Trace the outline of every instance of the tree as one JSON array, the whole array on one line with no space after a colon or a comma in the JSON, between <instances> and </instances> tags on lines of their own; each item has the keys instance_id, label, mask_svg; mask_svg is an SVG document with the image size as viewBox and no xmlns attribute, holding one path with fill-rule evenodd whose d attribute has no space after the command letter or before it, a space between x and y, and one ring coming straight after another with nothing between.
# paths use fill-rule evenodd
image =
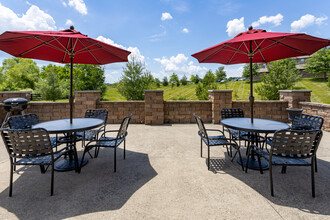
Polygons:
<instances>
[{"instance_id":1,"label":"tree","mask_svg":"<svg viewBox=\"0 0 330 220\"><path fill-rule=\"evenodd\" d=\"M166 76L164 77L162 82L163 86L168 86L169 82L168 83L168 78Z\"/></svg>"},{"instance_id":2,"label":"tree","mask_svg":"<svg viewBox=\"0 0 330 220\"><path fill-rule=\"evenodd\" d=\"M10 58L4 60L0 69L1 81L0 90L11 91L26 89L35 89L35 86L39 78L39 68L34 61L30 59L20 58Z\"/></svg>"},{"instance_id":3,"label":"tree","mask_svg":"<svg viewBox=\"0 0 330 220\"><path fill-rule=\"evenodd\" d=\"M118 91L128 100L143 100L144 98L144 90L150 89L153 81L152 75L145 68L145 64L141 62L137 61L133 58L131 61L127 62L125 67L123 69L123 74L119 83L118 87Z\"/></svg>"},{"instance_id":4,"label":"tree","mask_svg":"<svg viewBox=\"0 0 330 220\"><path fill-rule=\"evenodd\" d=\"M169 82L171 83L172 87L172 89L175 84L177 84L175 85L180 86L180 82L178 77L176 73L173 73L170 77L170 81Z\"/></svg>"},{"instance_id":5,"label":"tree","mask_svg":"<svg viewBox=\"0 0 330 220\"><path fill-rule=\"evenodd\" d=\"M202 83L205 85L209 85L215 82L216 80L216 78L214 74L213 74L211 70L208 70L204 77L203 76Z\"/></svg>"},{"instance_id":6,"label":"tree","mask_svg":"<svg viewBox=\"0 0 330 220\"><path fill-rule=\"evenodd\" d=\"M292 88L297 81L299 81L300 77L294 61L293 59L284 59L280 60L271 62L268 67L269 73L265 73L261 75L261 79L262 83L261 85L256 87L256 92L260 95L262 99L273 100L278 100L280 96L278 91L281 90Z\"/></svg>"},{"instance_id":7,"label":"tree","mask_svg":"<svg viewBox=\"0 0 330 220\"><path fill-rule=\"evenodd\" d=\"M69 90L69 84L64 82L61 82L57 74L56 69L57 71L57 66L53 65L49 64L51 65L45 66L42 69L43 80L42 78L38 83L38 87L37 92L41 94L42 98L45 100L50 100L54 101L61 98L65 98L67 94L68 96Z\"/></svg>"},{"instance_id":8,"label":"tree","mask_svg":"<svg viewBox=\"0 0 330 220\"><path fill-rule=\"evenodd\" d=\"M223 66L222 67L218 67L218 68L215 73L216 79L216 81L220 81L226 78L226 73Z\"/></svg>"},{"instance_id":9,"label":"tree","mask_svg":"<svg viewBox=\"0 0 330 220\"><path fill-rule=\"evenodd\" d=\"M160 88L161 83L159 79L157 77L156 79L155 77L154 82L157 88Z\"/></svg>"},{"instance_id":10,"label":"tree","mask_svg":"<svg viewBox=\"0 0 330 220\"><path fill-rule=\"evenodd\" d=\"M195 75L191 75L190 80L191 81L196 84L198 84L200 81L201 80L199 76L197 74Z\"/></svg>"},{"instance_id":11,"label":"tree","mask_svg":"<svg viewBox=\"0 0 330 220\"><path fill-rule=\"evenodd\" d=\"M243 72L242 77L246 78L250 78L250 64L248 63L246 64L245 64L243 68ZM257 63L253 63L252 66L252 72L253 76L257 76L261 74L260 73L256 71L259 69L259 65Z\"/></svg>"},{"instance_id":12,"label":"tree","mask_svg":"<svg viewBox=\"0 0 330 220\"><path fill-rule=\"evenodd\" d=\"M323 77L326 81L327 77L327 76L330 72L330 48L328 47L320 50L313 54L306 62L306 71L311 73L315 75L316 76L323 75Z\"/></svg>"},{"instance_id":13,"label":"tree","mask_svg":"<svg viewBox=\"0 0 330 220\"><path fill-rule=\"evenodd\" d=\"M217 87L215 83L215 76L210 69L205 75L203 79L202 78L202 83L197 85L196 90L196 95L199 99L200 100L208 100L208 90L212 90L217 89Z\"/></svg>"},{"instance_id":14,"label":"tree","mask_svg":"<svg viewBox=\"0 0 330 220\"><path fill-rule=\"evenodd\" d=\"M186 76L184 75L181 80L181 84L183 85L187 85L188 81Z\"/></svg>"}]
</instances>

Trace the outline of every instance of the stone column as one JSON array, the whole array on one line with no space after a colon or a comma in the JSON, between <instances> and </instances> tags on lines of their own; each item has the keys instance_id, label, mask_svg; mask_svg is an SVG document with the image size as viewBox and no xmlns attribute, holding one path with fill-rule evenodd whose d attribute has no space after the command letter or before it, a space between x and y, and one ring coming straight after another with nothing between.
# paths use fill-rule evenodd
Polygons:
<instances>
[{"instance_id":1,"label":"stone column","mask_svg":"<svg viewBox=\"0 0 330 220\"><path fill-rule=\"evenodd\" d=\"M219 124L220 122L221 116L220 112L222 108L232 108L232 94L233 90L209 90L209 100L212 101L212 122L215 124Z\"/></svg>"},{"instance_id":2,"label":"stone column","mask_svg":"<svg viewBox=\"0 0 330 220\"><path fill-rule=\"evenodd\" d=\"M159 124L164 124L164 108L163 95L163 91L161 90L146 90L145 93L145 123L146 125Z\"/></svg>"},{"instance_id":3,"label":"stone column","mask_svg":"<svg viewBox=\"0 0 330 220\"><path fill-rule=\"evenodd\" d=\"M279 90L280 94L280 100L283 101L288 101L288 107L293 109L297 109L301 108L301 104L300 106L299 102L311 102L311 90Z\"/></svg>"},{"instance_id":4,"label":"stone column","mask_svg":"<svg viewBox=\"0 0 330 220\"><path fill-rule=\"evenodd\" d=\"M90 90L92 91L76 91L75 93L74 112L73 117L75 118L80 117L84 117L85 111L88 109L96 109L97 105L97 101L98 103L100 100L101 95L101 91L96 91Z\"/></svg>"}]
</instances>

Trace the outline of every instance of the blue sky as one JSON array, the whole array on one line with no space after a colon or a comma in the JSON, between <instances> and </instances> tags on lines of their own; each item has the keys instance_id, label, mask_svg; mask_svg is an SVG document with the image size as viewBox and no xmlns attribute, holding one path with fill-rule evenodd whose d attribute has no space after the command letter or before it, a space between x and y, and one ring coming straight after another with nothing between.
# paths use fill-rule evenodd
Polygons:
<instances>
[{"instance_id":1,"label":"blue sky","mask_svg":"<svg viewBox=\"0 0 330 220\"><path fill-rule=\"evenodd\" d=\"M170 76L174 71L180 78L185 74L189 79L191 74L198 74L202 77L208 69L214 70L221 65L217 64L200 64L190 55L201 50L229 39L242 31L246 31L249 25L253 24L254 28L278 32L301 32L324 38L330 38L330 0L291 0L281 1L253 0L248 1L244 0L159 0L75 0L0 0L0 33L9 30L63 30L73 24L78 31L89 36L131 51L134 56L146 64L146 68L156 77L162 80L164 76ZM117 63L105 65L106 82L115 82L120 79L124 63ZM243 65L229 65L224 67L228 76L241 76ZM11 56L0 51L0 61ZM46 65L50 62L35 61L40 65Z\"/></svg>"}]
</instances>

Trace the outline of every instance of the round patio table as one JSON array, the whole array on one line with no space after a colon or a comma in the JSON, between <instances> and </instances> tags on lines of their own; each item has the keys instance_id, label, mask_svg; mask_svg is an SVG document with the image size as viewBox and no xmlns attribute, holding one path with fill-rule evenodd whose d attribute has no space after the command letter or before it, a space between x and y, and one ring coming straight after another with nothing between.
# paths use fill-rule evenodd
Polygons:
<instances>
[{"instance_id":1,"label":"round patio table","mask_svg":"<svg viewBox=\"0 0 330 220\"><path fill-rule=\"evenodd\" d=\"M278 130L291 128L288 124L281 122L272 120L255 118L253 123L251 123L251 118L227 118L229 119L224 119L219 122L225 127L241 131L251 132L252 134L265 133L265 134L274 133ZM258 161L254 158L253 151L252 152L251 159L249 159L249 162L247 167L251 169L258 170L260 169ZM268 169L268 165L269 166L267 162L263 160L261 160L261 165L263 169ZM252 141L256 143L253 144L258 144L258 138L253 139L252 137ZM243 164L246 164L247 158L242 158ZM237 161L240 163L239 159Z\"/></svg>"},{"instance_id":2,"label":"round patio table","mask_svg":"<svg viewBox=\"0 0 330 220\"><path fill-rule=\"evenodd\" d=\"M76 132L81 131L89 130L101 126L104 122L103 120L94 118L73 118L72 124L70 123L70 119L65 119L55 120L39 123L33 126L33 128L43 128L47 130L50 134L54 134L67 133L66 137L72 137L64 141L72 143L74 148L75 160L72 160L72 158L66 159L61 160L55 163L54 168L57 171L65 171L76 170L76 172L80 172L79 168L79 164L81 164L78 159L76 147L76 143L77 139L76 136ZM85 157L83 163L82 161L82 166L86 165L89 160ZM77 162L78 167L74 164Z\"/></svg>"}]
</instances>

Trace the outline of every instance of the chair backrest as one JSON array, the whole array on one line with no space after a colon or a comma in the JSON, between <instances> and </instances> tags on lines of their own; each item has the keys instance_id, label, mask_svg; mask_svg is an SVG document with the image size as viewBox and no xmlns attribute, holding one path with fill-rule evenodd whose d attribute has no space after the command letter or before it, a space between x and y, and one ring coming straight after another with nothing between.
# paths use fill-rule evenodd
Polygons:
<instances>
[{"instance_id":1,"label":"chair backrest","mask_svg":"<svg viewBox=\"0 0 330 220\"><path fill-rule=\"evenodd\" d=\"M244 111L242 109L238 108L224 108L222 109L221 110L221 117L222 119L231 118L244 117Z\"/></svg>"},{"instance_id":2,"label":"chair backrest","mask_svg":"<svg viewBox=\"0 0 330 220\"><path fill-rule=\"evenodd\" d=\"M2 138L4 142L8 152L10 156L15 157L25 158L30 157L37 157L52 153L52 147L49 136L47 130L40 128L36 129L27 129L19 130L9 129L5 129L1 131Z\"/></svg>"},{"instance_id":3,"label":"chair backrest","mask_svg":"<svg viewBox=\"0 0 330 220\"><path fill-rule=\"evenodd\" d=\"M319 116L315 116L301 113L301 114L296 115L292 123L292 126L291 126L293 130L321 130L324 120L323 118Z\"/></svg>"},{"instance_id":4,"label":"chair backrest","mask_svg":"<svg viewBox=\"0 0 330 220\"><path fill-rule=\"evenodd\" d=\"M208 139L208 135L204 125L203 120L199 117L201 116L199 116L194 113L193 114L194 118L195 116L196 122L197 124L199 129L198 134L203 138L204 138Z\"/></svg>"},{"instance_id":5,"label":"chair backrest","mask_svg":"<svg viewBox=\"0 0 330 220\"><path fill-rule=\"evenodd\" d=\"M119 130L117 135L117 139L119 139L124 138L127 134L128 125L129 125L132 115L132 112L131 114L125 117L122 122Z\"/></svg>"},{"instance_id":6,"label":"chair backrest","mask_svg":"<svg viewBox=\"0 0 330 220\"><path fill-rule=\"evenodd\" d=\"M276 154L276 156L295 158L304 158L313 156L316 152L317 148L322 136L322 132L319 130L293 130L287 129L285 130L280 130L275 132L272 143L271 148L271 154Z\"/></svg>"},{"instance_id":7,"label":"chair backrest","mask_svg":"<svg viewBox=\"0 0 330 220\"><path fill-rule=\"evenodd\" d=\"M38 123L39 123L39 119L37 115L35 114L24 114L26 115L13 116L8 119L7 123L10 129L28 129L32 128L32 126Z\"/></svg>"},{"instance_id":8,"label":"chair backrest","mask_svg":"<svg viewBox=\"0 0 330 220\"><path fill-rule=\"evenodd\" d=\"M107 123L108 111L107 109L89 109L87 110L86 110L85 114L85 118L96 118L104 120L104 124L106 124Z\"/></svg>"}]
</instances>

